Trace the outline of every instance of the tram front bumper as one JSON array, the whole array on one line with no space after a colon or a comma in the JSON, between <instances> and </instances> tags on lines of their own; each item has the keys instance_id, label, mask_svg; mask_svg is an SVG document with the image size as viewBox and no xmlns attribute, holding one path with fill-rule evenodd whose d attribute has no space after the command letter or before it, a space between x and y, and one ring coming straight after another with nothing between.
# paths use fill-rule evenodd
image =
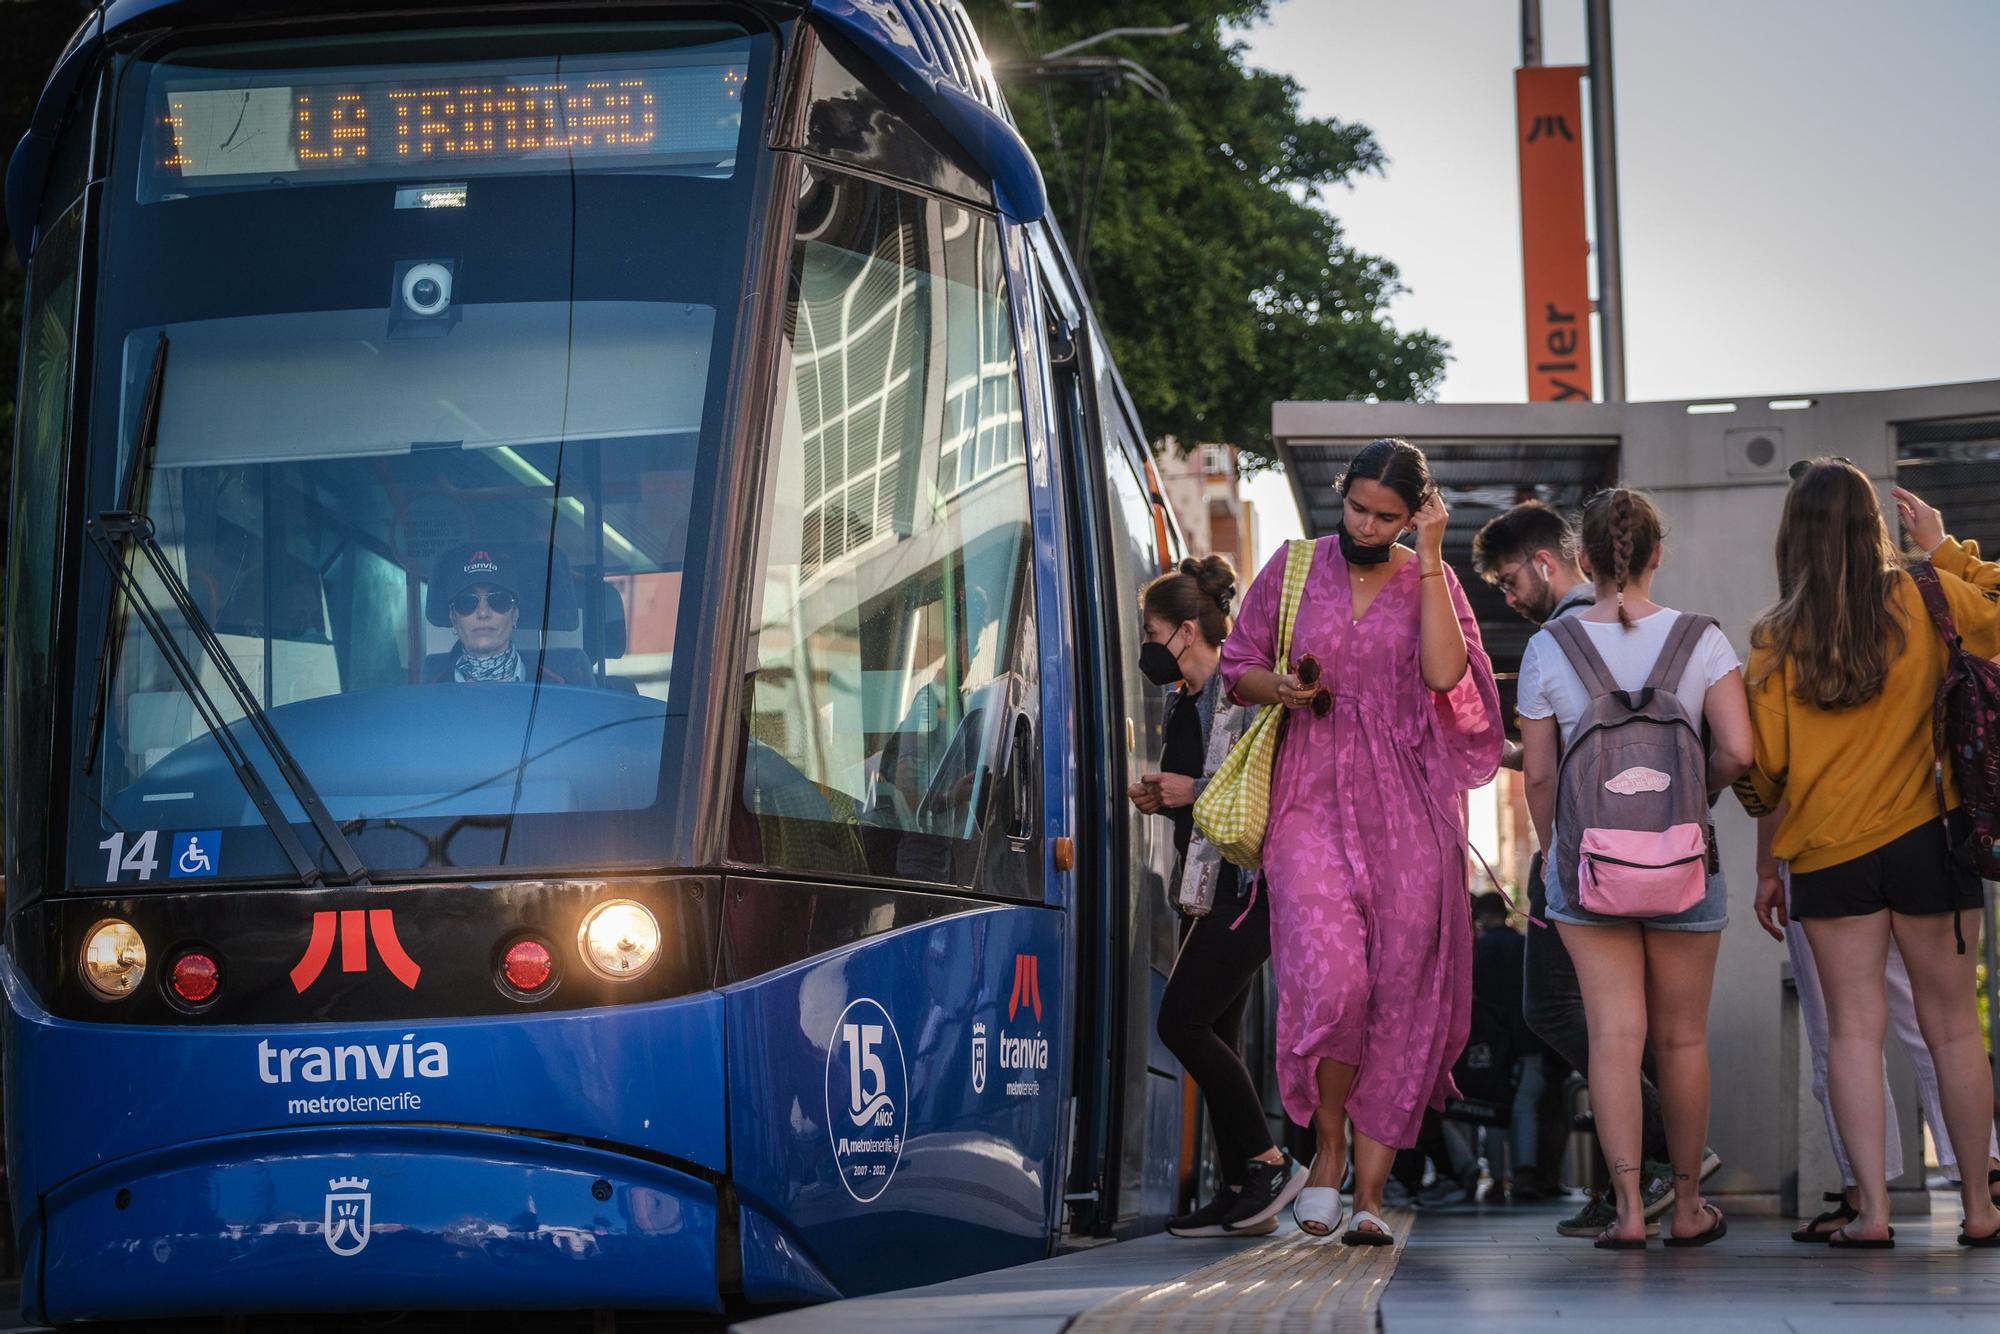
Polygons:
<instances>
[{"instance_id":1,"label":"tram front bumper","mask_svg":"<svg viewBox=\"0 0 2000 1334\"><path fill-rule=\"evenodd\" d=\"M718 1311L716 1191L711 1183L658 1164L581 1146L493 1132L385 1126L301 1129L198 1143L93 1170L49 1193L30 1266L35 1318L54 1322L205 1314L362 1309L663 1307Z\"/></svg>"}]
</instances>

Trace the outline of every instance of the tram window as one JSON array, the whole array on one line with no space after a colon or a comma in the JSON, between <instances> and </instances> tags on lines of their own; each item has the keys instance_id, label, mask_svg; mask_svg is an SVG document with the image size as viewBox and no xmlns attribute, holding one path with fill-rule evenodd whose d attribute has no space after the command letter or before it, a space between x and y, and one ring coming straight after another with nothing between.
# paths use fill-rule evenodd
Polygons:
<instances>
[{"instance_id":1,"label":"tram window","mask_svg":"<svg viewBox=\"0 0 2000 1334\"><path fill-rule=\"evenodd\" d=\"M73 597L72 717L71 860L76 884L148 878L107 857L110 841L216 833L218 877L254 881L300 873L273 825L292 824L312 856L320 841L253 725L262 712L373 876L685 864L693 849L678 791L692 742L678 627L715 613L694 595L718 544L714 500L748 251L767 174L760 124L777 51L773 35L709 21L470 25L450 32L344 33L238 46L148 48L116 84L95 298L88 431L70 465L79 497L62 530L83 545L89 520L130 505L148 517L158 548L88 544ZM623 68L675 109L649 143L542 141L534 151L450 152L456 171L424 157L329 166L313 136L255 120L271 89L358 89L363 100L404 80L486 79L495 69L553 82L540 109L584 135L589 78ZM243 130L227 153L191 120L176 183L162 175L158 94L195 87L239 101ZM142 457L140 423L154 366L163 367L156 428ZM123 555L145 597L123 597L105 554ZM224 734L239 741L278 809L242 774Z\"/></svg>"},{"instance_id":2,"label":"tram window","mask_svg":"<svg viewBox=\"0 0 2000 1334\"><path fill-rule=\"evenodd\" d=\"M85 78L74 94L53 148L44 182L38 232L45 235L54 221L81 194L90 174L98 79Z\"/></svg>"},{"instance_id":3,"label":"tram window","mask_svg":"<svg viewBox=\"0 0 2000 1334\"><path fill-rule=\"evenodd\" d=\"M688 303L583 301L469 304L451 337L400 343L385 336L380 309L255 314L136 329L125 339L121 475L129 465L153 349L164 334L171 350L144 500L167 558L248 686L343 820L643 808L656 800L661 733L715 311ZM172 801L176 823L255 823L234 782L196 782L208 729L159 646L128 616L102 731L102 808L146 815ZM492 556L514 610L506 680L620 692L627 702L462 707L420 692L470 677L449 603L474 552ZM241 719L220 668L183 643L227 723ZM514 791L511 775L532 742L542 776ZM169 591L142 565L141 582L156 605L170 605Z\"/></svg>"},{"instance_id":4,"label":"tram window","mask_svg":"<svg viewBox=\"0 0 2000 1334\"><path fill-rule=\"evenodd\" d=\"M14 772L29 781L9 788L7 829L23 844L12 850L17 859L34 866L43 820L25 815L47 800L45 787L35 780L46 774L50 755L49 720L53 713L52 685L58 674L51 657L55 564L61 545L56 529L64 456L70 425L72 338L77 312L79 243L83 208L80 204L69 209L44 235L33 257L28 276L7 568L5 642L11 706L7 712L5 742Z\"/></svg>"},{"instance_id":5,"label":"tram window","mask_svg":"<svg viewBox=\"0 0 2000 1334\"><path fill-rule=\"evenodd\" d=\"M1030 505L1017 372L996 224L972 211L815 167L799 208L773 454L761 524L761 572L745 686L746 755L731 848L734 858L774 866L966 883L1019 716L1034 709Z\"/></svg>"}]
</instances>

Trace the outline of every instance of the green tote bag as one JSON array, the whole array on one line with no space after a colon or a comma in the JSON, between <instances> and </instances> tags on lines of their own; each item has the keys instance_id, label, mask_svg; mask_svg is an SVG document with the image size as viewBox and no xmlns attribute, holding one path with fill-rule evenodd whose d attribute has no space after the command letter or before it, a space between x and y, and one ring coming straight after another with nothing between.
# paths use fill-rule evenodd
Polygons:
<instances>
[{"instance_id":1,"label":"green tote bag","mask_svg":"<svg viewBox=\"0 0 2000 1334\"><path fill-rule=\"evenodd\" d=\"M1241 868L1258 868L1269 816L1274 763L1286 709L1274 705L1263 708L1232 748L1193 806L1193 821L1203 836L1225 859ZM1293 630L1316 545L1311 540L1289 542L1280 605L1277 661L1289 671Z\"/></svg>"}]
</instances>

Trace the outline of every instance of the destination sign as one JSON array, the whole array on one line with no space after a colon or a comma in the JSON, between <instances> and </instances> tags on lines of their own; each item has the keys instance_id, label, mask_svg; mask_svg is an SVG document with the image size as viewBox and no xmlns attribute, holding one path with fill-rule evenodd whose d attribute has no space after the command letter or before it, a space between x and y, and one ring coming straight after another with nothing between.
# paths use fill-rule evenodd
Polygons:
<instances>
[{"instance_id":1,"label":"destination sign","mask_svg":"<svg viewBox=\"0 0 2000 1334\"><path fill-rule=\"evenodd\" d=\"M741 125L741 99L748 66L732 57L724 61L516 77L480 70L455 77L341 78L337 71L276 83L169 83L161 90L151 174L156 198L177 181L194 185L262 178L407 174L412 172L529 169L589 163L719 165L732 161Z\"/></svg>"}]
</instances>

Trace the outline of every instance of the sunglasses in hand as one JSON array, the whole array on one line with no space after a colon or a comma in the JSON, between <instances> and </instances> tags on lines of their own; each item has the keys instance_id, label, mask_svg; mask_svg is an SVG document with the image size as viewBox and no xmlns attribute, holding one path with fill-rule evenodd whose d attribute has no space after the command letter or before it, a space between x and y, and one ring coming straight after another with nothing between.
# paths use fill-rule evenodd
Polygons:
<instances>
[{"instance_id":1,"label":"sunglasses in hand","mask_svg":"<svg viewBox=\"0 0 2000 1334\"><path fill-rule=\"evenodd\" d=\"M1322 686L1322 666L1314 655L1307 653L1298 658L1294 673L1300 685L1308 688ZM1322 687L1311 699L1310 708L1316 718L1325 718L1331 713L1332 695Z\"/></svg>"}]
</instances>

